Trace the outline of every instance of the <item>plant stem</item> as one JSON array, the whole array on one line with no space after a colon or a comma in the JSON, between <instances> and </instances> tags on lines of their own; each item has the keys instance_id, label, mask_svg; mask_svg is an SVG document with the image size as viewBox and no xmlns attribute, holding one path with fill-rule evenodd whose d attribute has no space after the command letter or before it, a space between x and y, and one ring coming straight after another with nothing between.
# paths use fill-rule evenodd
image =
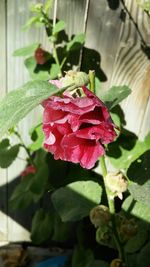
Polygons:
<instances>
[{"instance_id":1,"label":"plant stem","mask_svg":"<svg viewBox=\"0 0 150 267\"><path fill-rule=\"evenodd\" d=\"M90 70L89 73L90 89L93 93L95 93L95 71L94 70Z\"/></svg>"},{"instance_id":2,"label":"plant stem","mask_svg":"<svg viewBox=\"0 0 150 267\"><path fill-rule=\"evenodd\" d=\"M53 43L53 56L55 60L55 61L59 68L60 74L62 76L61 64L60 64L57 51L56 46L54 41Z\"/></svg>"},{"instance_id":3,"label":"plant stem","mask_svg":"<svg viewBox=\"0 0 150 267\"><path fill-rule=\"evenodd\" d=\"M35 167L35 164L32 158L32 156L29 149L28 149L24 143L24 142L20 134L16 131L14 131L14 134L17 136L21 143L20 146L22 146L25 150L28 156L30 164L34 165Z\"/></svg>"},{"instance_id":4,"label":"plant stem","mask_svg":"<svg viewBox=\"0 0 150 267\"><path fill-rule=\"evenodd\" d=\"M107 174L107 170L104 156L102 156L101 158L100 156L100 161L102 172L104 184L107 198L109 208L111 215L112 227L113 233L113 237L116 244L117 250L118 248L119 258L123 261L125 261L124 250L122 244L120 240L116 226L115 215L115 211L114 198L111 198L110 195L110 191L107 186L105 178Z\"/></svg>"}]
</instances>

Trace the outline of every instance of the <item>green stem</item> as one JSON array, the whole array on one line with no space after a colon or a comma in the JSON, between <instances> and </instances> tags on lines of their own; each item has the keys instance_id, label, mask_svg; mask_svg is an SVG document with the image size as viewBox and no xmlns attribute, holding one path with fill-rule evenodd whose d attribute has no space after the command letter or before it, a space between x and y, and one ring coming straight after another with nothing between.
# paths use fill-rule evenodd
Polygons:
<instances>
[{"instance_id":1,"label":"green stem","mask_svg":"<svg viewBox=\"0 0 150 267\"><path fill-rule=\"evenodd\" d=\"M30 164L34 165L35 167L35 164L32 158L32 156L29 149L28 149L24 143L24 142L20 134L16 131L13 133L17 136L21 143L20 146L22 146L25 150L28 156L28 157Z\"/></svg>"},{"instance_id":2,"label":"green stem","mask_svg":"<svg viewBox=\"0 0 150 267\"><path fill-rule=\"evenodd\" d=\"M61 77L62 76L64 76L62 74L61 65L59 61L59 60L56 47L55 42L53 42L53 56L57 65L58 65Z\"/></svg>"},{"instance_id":3,"label":"green stem","mask_svg":"<svg viewBox=\"0 0 150 267\"><path fill-rule=\"evenodd\" d=\"M113 233L113 237L117 247L119 255L119 258L124 261L125 261L125 259L124 250L120 239L118 233L116 226L115 215L115 211L114 198L111 198L111 193L106 184L106 180L105 178L107 174L107 169L104 156L102 156L101 158L100 156L100 161L102 172L104 184L107 198L109 208L111 215L112 227Z\"/></svg>"},{"instance_id":4,"label":"green stem","mask_svg":"<svg viewBox=\"0 0 150 267\"><path fill-rule=\"evenodd\" d=\"M95 93L95 71L94 70L90 70L89 73L90 89L93 93Z\"/></svg>"}]
</instances>

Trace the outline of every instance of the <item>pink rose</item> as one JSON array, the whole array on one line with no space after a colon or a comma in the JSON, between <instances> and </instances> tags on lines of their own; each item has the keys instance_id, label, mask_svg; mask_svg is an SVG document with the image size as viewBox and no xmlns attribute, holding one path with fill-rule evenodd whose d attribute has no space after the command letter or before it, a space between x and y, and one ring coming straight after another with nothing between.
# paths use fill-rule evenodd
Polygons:
<instances>
[{"instance_id":1,"label":"pink rose","mask_svg":"<svg viewBox=\"0 0 150 267\"><path fill-rule=\"evenodd\" d=\"M84 168L89 169L93 168L97 160L101 156L105 153L104 145L114 141L116 134L115 129L114 131L115 126L112 122L110 115L107 109L101 100L97 97L89 90L84 86L82 88L84 92L85 96L81 97L74 97L67 91L63 92L63 97L53 96L43 102L44 109L43 122L43 129L45 136L44 146L47 150L53 154L55 159L59 159L75 163L79 163ZM49 81L54 84L60 88L61 86L60 81Z\"/></svg>"}]
</instances>

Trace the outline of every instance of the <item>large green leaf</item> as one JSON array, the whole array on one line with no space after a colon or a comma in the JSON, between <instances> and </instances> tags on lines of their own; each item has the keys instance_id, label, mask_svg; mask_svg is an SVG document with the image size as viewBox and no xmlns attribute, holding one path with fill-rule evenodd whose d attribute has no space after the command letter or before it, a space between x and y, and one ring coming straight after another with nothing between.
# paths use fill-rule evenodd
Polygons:
<instances>
[{"instance_id":1,"label":"large green leaf","mask_svg":"<svg viewBox=\"0 0 150 267\"><path fill-rule=\"evenodd\" d=\"M25 65L29 72L30 76L33 80L41 80L45 81L50 79L50 77L49 70L45 69L43 69L43 65L41 66L42 65L37 65L37 63L34 57L32 56L27 58L26 58L24 62Z\"/></svg>"},{"instance_id":2,"label":"large green leaf","mask_svg":"<svg viewBox=\"0 0 150 267\"><path fill-rule=\"evenodd\" d=\"M125 212L129 213L134 216L142 220L143 222L150 223L150 210L149 205L146 205L133 199L132 196L127 197L123 203L122 208Z\"/></svg>"},{"instance_id":3,"label":"large green leaf","mask_svg":"<svg viewBox=\"0 0 150 267\"><path fill-rule=\"evenodd\" d=\"M150 150L144 153L144 154L131 164L127 172L127 175L128 177L131 181L128 188L134 199L144 204L149 205L150 201L150 166L149 162L150 156Z\"/></svg>"},{"instance_id":4,"label":"large green leaf","mask_svg":"<svg viewBox=\"0 0 150 267\"><path fill-rule=\"evenodd\" d=\"M138 225L137 234L129 239L125 245L124 248L126 253L134 253L140 250L141 248L144 244L147 238L147 228L143 227L143 223L142 222L138 222Z\"/></svg>"},{"instance_id":5,"label":"large green leaf","mask_svg":"<svg viewBox=\"0 0 150 267\"><path fill-rule=\"evenodd\" d=\"M21 48L18 49L14 51L13 56L28 56L33 55L36 49L38 48L39 44L40 43L34 43L34 44Z\"/></svg>"},{"instance_id":6,"label":"large green leaf","mask_svg":"<svg viewBox=\"0 0 150 267\"><path fill-rule=\"evenodd\" d=\"M137 267L149 267L150 265L150 242L148 242L142 249L140 252L139 254L138 252L137 261Z\"/></svg>"},{"instance_id":7,"label":"large green leaf","mask_svg":"<svg viewBox=\"0 0 150 267\"><path fill-rule=\"evenodd\" d=\"M15 210L18 209L22 209L27 208L32 202L33 204L34 198L33 200L34 195L33 194L30 190L30 185L32 182L32 176L31 174L27 176L15 187L15 189L12 194L11 196L9 204L11 208L11 209Z\"/></svg>"},{"instance_id":8,"label":"large green leaf","mask_svg":"<svg viewBox=\"0 0 150 267\"><path fill-rule=\"evenodd\" d=\"M8 139L5 139L0 142L0 166L1 168L5 168L9 167L16 158L18 154L19 150L19 144L12 146L11 147Z\"/></svg>"},{"instance_id":9,"label":"large green leaf","mask_svg":"<svg viewBox=\"0 0 150 267\"><path fill-rule=\"evenodd\" d=\"M49 212L44 211L41 207L35 214L32 221L31 236L32 241L36 244L39 244L43 242L49 238L51 234L53 227L53 215L49 214L51 213Z\"/></svg>"},{"instance_id":10,"label":"large green leaf","mask_svg":"<svg viewBox=\"0 0 150 267\"><path fill-rule=\"evenodd\" d=\"M123 100L131 93L131 89L127 86L123 85L125 86L114 86L111 88L106 92L100 95L100 99L104 102L109 109L110 110L117 105Z\"/></svg>"},{"instance_id":11,"label":"large green leaf","mask_svg":"<svg viewBox=\"0 0 150 267\"><path fill-rule=\"evenodd\" d=\"M137 140L137 139L134 135L129 132L129 134L123 133L120 136L116 141L108 145L108 152L107 154L112 165L118 169L127 169L133 161L134 161L139 157L146 151L150 149L150 133L145 137L144 141Z\"/></svg>"},{"instance_id":12,"label":"large green leaf","mask_svg":"<svg viewBox=\"0 0 150 267\"><path fill-rule=\"evenodd\" d=\"M4 135L7 130L11 128L16 124L29 113L29 112L43 101L52 95L59 92L64 89L59 89L55 86L45 81L31 81L26 84L20 88L11 92L7 94L5 98L0 101L0 138Z\"/></svg>"},{"instance_id":13,"label":"large green leaf","mask_svg":"<svg viewBox=\"0 0 150 267\"><path fill-rule=\"evenodd\" d=\"M70 183L70 184L55 191L52 195L52 201L55 207L61 218L63 222L70 221L74 221L79 220L86 216L88 216L90 211L92 208L100 203L102 190L98 183L91 181L78 181L80 182L76 182Z\"/></svg>"}]
</instances>

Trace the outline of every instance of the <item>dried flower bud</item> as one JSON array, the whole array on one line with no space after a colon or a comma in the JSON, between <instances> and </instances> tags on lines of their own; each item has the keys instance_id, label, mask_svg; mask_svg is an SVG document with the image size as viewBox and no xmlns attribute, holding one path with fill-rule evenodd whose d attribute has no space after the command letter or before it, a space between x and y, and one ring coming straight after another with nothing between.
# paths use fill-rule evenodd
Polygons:
<instances>
[{"instance_id":1,"label":"dried flower bud","mask_svg":"<svg viewBox=\"0 0 150 267\"><path fill-rule=\"evenodd\" d=\"M125 265L121 259L115 259L111 262L110 267L125 267Z\"/></svg>"},{"instance_id":2,"label":"dried flower bud","mask_svg":"<svg viewBox=\"0 0 150 267\"><path fill-rule=\"evenodd\" d=\"M68 71L62 81L62 87L64 87L68 86L72 84L75 84L77 88L78 87L83 86L88 84L89 80L89 76L85 73L84 72L80 72L69 70L71 71Z\"/></svg>"},{"instance_id":3,"label":"dried flower bud","mask_svg":"<svg viewBox=\"0 0 150 267\"><path fill-rule=\"evenodd\" d=\"M46 56L46 51L39 47L39 48L36 49L35 54L35 56L34 54L37 64L42 65L46 62L46 59L47 61L45 54Z\"/></svg>"},{"instance_id":4,"label":"dried flower bud","mask_svg":"<svg viewBox=\"0 0 150 267\"><path fill-rule=\"evenodd\" d=\"M128 239L136 235L137 234L138 226L134 219L131 219L127 220L127 219L123 221L120 227L120 232L124 237Z\"/></svg>"},{"instance_id":5,"label":"dried flower bud","mask_svg":"<svg viewBox=\"0 0 150 267\"><path fill-rule=\"evenodd\" d=\"M112 197L113 199L116 195L117 196L121 199L122 199L122 193L126 191L127 189L128 184L126 179L124 177L122 173L120 172L116 172L112 173L108 173L105 178L106 185L108 188L112 193Z\"/></svg>"},{"instance_id":6,"label":"dried flower bud","mask_svg":"<svg viewBox=\"0 0 150 267\"><path fill-rule=\"evenodd\" d=\"M101 205L94 207L90 212L90 219L93 225L97 228L104 225L108 225L108 224L110 220L110 213L108 207L107 207L103 205Z\"/></svg>"}]
</instances>

